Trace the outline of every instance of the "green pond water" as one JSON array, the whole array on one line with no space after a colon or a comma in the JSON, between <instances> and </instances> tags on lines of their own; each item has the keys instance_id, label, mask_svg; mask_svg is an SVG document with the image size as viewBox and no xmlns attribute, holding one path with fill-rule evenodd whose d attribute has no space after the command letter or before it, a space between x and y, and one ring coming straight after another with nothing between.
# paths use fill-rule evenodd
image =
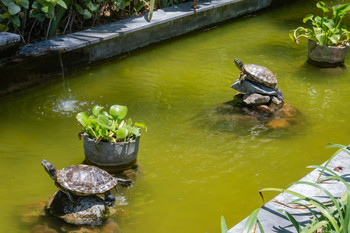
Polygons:
<instances>
[{"instance_id":1,"label":"green pond water","mask_svg":"<svg viewBox=\"0 0 350 233\"><path fill-rule=\"evenodd\" d=\"M288 5L260 12L205 30L153 46L123 58L110 61L58 80L0 98L0 155L0 207L0 232L30 232L35 224L24 218L32 209L32 203L45 200L58 189L43 169L40 163L44 158L55 164L58 169L84 161L82 142L77 137L80 128L74 116L81 111L89 111L94 104L109 106L116 104L128 105L129 110L128 116L135 120L144 121L148 127L148 131L142 135L138 159L141 171L133 186L127 190L123 189L117 199L118 216L112 218L125 233L198 232L220 232L220 215L225 216L228 227L235 225L262 204L258 191L261 187L282 187L301 178L310 171L305 166L324 163L335 150L323 148L328 142L350 144L350 74L349 69L320 69L307 64L307 43L295 44L288 38L289 30L298 27L306 14L320 12L313 9L316 1L299 1ZM278 85L284 94L285 100L300 112L299 122L286 130L270 130L261 124L240 124L234 121L229 122L214 110L221 104L231 100L236 91L230 88L239 73L233 62L233 58L240 58L243 62L259 64L270 68L278 77ZM269 193L270 199L278 193ZM350 58L345 64L350 68ZM333 5L340 3L327 1Z\"/></svg>"}]
</instances>

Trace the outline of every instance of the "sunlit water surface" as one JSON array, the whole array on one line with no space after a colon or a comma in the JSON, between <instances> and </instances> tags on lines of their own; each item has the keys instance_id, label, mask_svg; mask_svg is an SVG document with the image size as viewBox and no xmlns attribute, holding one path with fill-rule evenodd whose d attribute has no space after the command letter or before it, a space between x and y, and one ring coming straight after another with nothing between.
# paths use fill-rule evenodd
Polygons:
<instances>
[{"instance_id":1,"label":"sunlit water surface","mask_svg":"<svg viewBox=\"0 0 350 233\"><path fill-rule=\"evenodd\" d=\"M257 191L263 187L282 187L301 178L310 171L305 166L323 163L334 151L323 147L329 142L349 144L350 140L350 74L348 69L320 69L306 64L306 40L299 45L293 43L288 37L289 30L298 27L306 14L318 10L310 10L316 1L300 1L289 5L261 12L186 36L157 45L120 59L116 59L69 76L64 79L12 94L0 99L0 139L0 185L0 232L29 232L34 224L23 222L22 214L29 204L46 199L57 189L39 163L44 158L52 162L59 168L82 162L84 158L82 145L77 136L80 129L74 116L80 111L89 111L94 104L109 106L116 104L128 105L129 110L128 117L146 122L149 130L142 135L138 161L142 171L132 188L122 191L118 202L123 210L114 218L124 233L163 232L220 232L220 215L225 216L227 225L231 227L247 216L251 211L262 204ZM222 117L214 111L221 103L231 100L235 92L230 86L239 74L233 62L233 58L240 58L243 62L259 64L268 67L277 74L280 88L284 94L286 102L297 108L301 115L298 123L288 130L276 131L268 130L262 125L242 125L222 123ZM345 65L350 68L350 58Z\"/></svg>"}]
</instances>

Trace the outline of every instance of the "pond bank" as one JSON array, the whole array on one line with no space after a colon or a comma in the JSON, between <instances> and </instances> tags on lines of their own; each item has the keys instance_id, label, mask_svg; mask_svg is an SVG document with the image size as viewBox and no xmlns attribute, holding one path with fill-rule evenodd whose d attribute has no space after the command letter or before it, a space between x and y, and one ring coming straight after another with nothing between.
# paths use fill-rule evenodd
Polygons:
<instances>
[{"instance_id":1,"label":"pond bank","mask_svg":"<svg viewBox=\"0 0 350 233\"><path fill-rule=\"evenodd\" d=\"M265 232L284 232L292 233L297 232L292 223L281 213L277 210L283 210L293 215L298 222L306 224L310 222L310 211L306 209L293 209L277 203L274 200L287 204L296 199L297 198L287 193L283 194L280 194L264 205L259 213L258 218L260 221ZM336 171L337 174L342 177L347 177L350 173L350 163L349 154L341 150L334 158L327 167L332 170ZM309 197L318 197L321 202L330 200L324 198L327 196L320 190L305 184L296 184L287 189L289 190L297 192ZM347 188L339 181L332 180L319 185L332 193L336 197L342 197ZM320 174L321 169L315 169L299 181L315 182ZM230 233L239 233L243 232L244 225L248 218L246 218L228 231ZM329 176L329 173L325 172L322 176L323 177ZM342 168L339 170L334 168ZM346 181L350 184L349 180ZM257 232L261 232L258 229ZM257 194L258 196L258 189Z\"/></svg>"},{"instance_id":2,"label":"pond bank","mask_svg":"<svg viewBox=\"0 0 350 233\"><path fill-rule=\"evenodd\" d=\"M205 27L260 10L278 3L277 0L220 0L216 1L203 1L199 2L198 7L195 11L191 8L191 2L181 4L158 10L153 15L152 22L147 22L147 14L123 20L48 40L26 46L21 47L17 56L0 61L0 96L38 84L42 82L61 77L67 74L72 73L82 68L109 58L124 54L145 46L194 31Z\"/></svg>"}]
</instances>

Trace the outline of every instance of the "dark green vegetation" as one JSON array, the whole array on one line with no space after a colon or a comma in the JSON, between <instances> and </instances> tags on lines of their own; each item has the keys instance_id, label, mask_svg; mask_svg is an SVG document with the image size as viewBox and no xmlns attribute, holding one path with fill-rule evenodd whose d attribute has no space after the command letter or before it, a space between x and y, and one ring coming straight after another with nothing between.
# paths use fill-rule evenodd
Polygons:
<instances>
[{"instance_id":1,"label":"dark green vegetation","mask_svg":"<svg viewBox=\"0 0 350 233\"><path fill-rule=\"evenodd\" d=\"M350 33L347 29L346 25L342 25L342 20L347 14L350 9L350 4L344 4L332 7L332 14L333 15L329 16L329 7L323 2L321 1L316 4L317 8L320 8L323 12L323 17L315 16L311 14L306 15L304 19L303 18L303 23L308 23L306 22L311 21L312 25L312 29L301 27L290 31L289 35L292 40L299 43L300 37L305 37L311 40L317 41L320 45L337 46L343 45L347 44L350 38Z\"/></svg>"},{"instance_id":2,"label":"dark green vegetation","mask_svg":"<svg viewBox=\"0 0 350 233\"><path fill-rule=\"evenodd\" d=\"M23 42L28 43L45 39L52 36L64 34L84 29L136 15L140 13L149 11L152 13L155 8L161 8L186 1L184 0L118 0L0 0L0 31L7 31L20 34ZM151 20L152 14L149 14L149 20Z\"/></svg>"},{"instance_id":3,"label":"dark green vegetation","mask_svg":"<svg viewBox=\"0 0 350 233\"><path fill-rule=\"evenodd\" d=\"M133 126L132 121L130 118L128 120L124 120L128 110L126 106L118 105L114 105L110 107L109 112L102 111L104 107L98 106L100 105L95 105L92 110L93 114L89 116L86 112L82 112L78 113L76 117L79 123L83 126L82 131L88 134L90 138L92 138L98 141L114 142L127 141L134 139L140 135L140 128L147 129L145 124L141 122L135 122Z\"/></svg>"}]
</instances>

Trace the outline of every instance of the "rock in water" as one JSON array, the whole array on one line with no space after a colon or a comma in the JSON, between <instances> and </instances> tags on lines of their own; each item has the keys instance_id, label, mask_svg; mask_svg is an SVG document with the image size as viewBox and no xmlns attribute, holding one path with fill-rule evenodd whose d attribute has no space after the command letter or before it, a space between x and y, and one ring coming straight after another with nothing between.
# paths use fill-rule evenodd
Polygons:
<instances>
[{"instance_id":1,"label":"rock in water","mask_svg":"<svg viewBox=\"0 0 350 233\"><path fill-rule=\"evenodd\" d=\"M270 101L270 97L265 95L258 94L254 94L248 95L248 94L243 97L243 101L246 105L251 106L255 106L268 104Z\"/></svg>"},{"instance_id":2,"label":"rock in water","mask_svg":"<svg viewBox=\"0 0 350 233\"><path fill-rule=\"evenodd\" d=\"M110 208L106 207L103 199L95 195L83 196L75 196L75 204L70 201L65 193L61 191L58 191L50 198L46 204L46 208L51 214L60 218L64 220L65 222L76 225L101 225L106 218L110 215Z\"/></svg>"},{"instance_id":3,"label":"rock in water","mask_svg":"<svg viewBox=\"0 0 350 233\"><path fill-rule=\"evenodd\" d=\"M270 87L268 87L262 84L251 82L247 80L243 81L242 84L239 84L239 80L236 80L234 84L231 85L231 88L240 92L245 93L248 95L254 94L255 93L263 95L273 96L277 96L279 99L284 100L284 97L281 91L277 86L276 89L276 90Z\"/></svg>"}]
</instances>

